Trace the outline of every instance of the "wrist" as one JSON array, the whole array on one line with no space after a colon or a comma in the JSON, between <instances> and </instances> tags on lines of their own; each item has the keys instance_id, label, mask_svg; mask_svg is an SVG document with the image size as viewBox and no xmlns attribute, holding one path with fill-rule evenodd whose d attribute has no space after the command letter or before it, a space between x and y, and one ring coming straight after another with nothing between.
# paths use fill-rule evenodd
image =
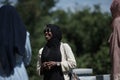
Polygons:
<instances>
[{"instance_id":1,"label":"wrist","mask_svg":"<svg viewBox=\"0 0 120 80\"><path fill-rule=\"evenodd\" d=\"M60 62L56 62L56 65L59 66L62 64Z\"/></svg>"}]
</instances>

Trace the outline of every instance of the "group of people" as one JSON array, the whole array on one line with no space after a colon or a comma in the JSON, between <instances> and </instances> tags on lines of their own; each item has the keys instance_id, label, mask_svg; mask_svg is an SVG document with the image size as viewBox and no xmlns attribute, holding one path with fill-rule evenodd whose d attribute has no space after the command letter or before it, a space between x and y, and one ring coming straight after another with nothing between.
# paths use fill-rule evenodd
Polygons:
<instances>
[{"instance_id":1,"label":"group of people","mask_svg":"<svg viewBox=\"0 0 120 80\"><path fill-rule=\"evenodd\" d=\"M0 80L29 80L27 72L25 67L28 66L31 60L32 53L31 48L30 39L30 35L28 31L26 30L25 26L16 9L12 6L8 5L5 5L0 8L0 53ZM61 42L62 38L62 32L59 26L54 24L47 24L43 32L46 39L46 43L44 47L40 49L38 55L37 68L37 72L39 75L43 75L43 80L70 80L69 71L77 66L76 61L74 55L70 46L66 43ZM113 30L109 39L110 47L110 52L112 65L111 80L120 80L120 0L113 0L111 7L112 18L112 30Z\"/></svg>"},{"instance_id":2,"label":"group of people","mask_svg":"<svg viewBox=\"0 0 120 80\"><path fill-rule=\"evenodd\" d=\"M31 60L32 53L31 48L30 39L30 35L28 31L27 31L23 22L17 11L13 6L9 5L5 5L0 8L0 52L0 80L29 80L28 75L26 70L26 66L28 66ZM44 47L39 50L37 66L37 71L39 75L44 75L43 80L70 80L68 73L71 69L76 67L76 61L74 55L70 46L66 43L61 42L62 38L62 33L60 27L56 25L52 24L48 24L45 26L44 33L45 37L47 42L46 43Z\"/></svg>"}]
</instances>

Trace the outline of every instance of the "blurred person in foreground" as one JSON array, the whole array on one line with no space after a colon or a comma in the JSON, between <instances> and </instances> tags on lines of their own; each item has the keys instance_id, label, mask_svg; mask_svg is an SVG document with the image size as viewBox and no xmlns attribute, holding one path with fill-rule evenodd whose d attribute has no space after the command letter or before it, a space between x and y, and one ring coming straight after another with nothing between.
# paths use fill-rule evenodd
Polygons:
<instances>
[{"instance_id":1,"label":"blurred person in foreground","mask_svg":"<svg viewBox=\"0 0 120 80\"><path fill-rule=\"evenodd\" d=\"M28 77L27 72L25 68L25 66L29 65L29 64L31 60L31 49L29 37L29 33L27 32L23 23L18 13L14 7L9 5L3 5L0 9L0 80L29 80Z\"/></svg>"},{"instance_id":2,"label":"blurred person in foreground","mask_svg":"<svg viewBox=\"0 0 120 80\"><path fill-rule=\"evenodd\" d=\"M111 35L109 39L110 47L110 53L112 65L111 80L120 80L120 0L113 0L112 5L111 3L111 7L110 10L111 8L112 20L112 24L111 22L112 27L112 31Z\"/></svg>"},{"instance_id":3,"label":"blurred person in foreground","mask_svg":"<svg viewBox=\"0 0 120 80\"><path fill-rule=\"evenodd\" d=\"M56 25L52 24L47 24L44 31L44 34L47 42L44 47L39 50L38 57L37 67L37 71L39 75L43 75L43 80L70 80L70 78L68 74L68 73L71 69L76 67L76 61L74 55L70 46L66 43L61 42L62 37L62 33L60 27Z\"/></svg>"}]
</instances>

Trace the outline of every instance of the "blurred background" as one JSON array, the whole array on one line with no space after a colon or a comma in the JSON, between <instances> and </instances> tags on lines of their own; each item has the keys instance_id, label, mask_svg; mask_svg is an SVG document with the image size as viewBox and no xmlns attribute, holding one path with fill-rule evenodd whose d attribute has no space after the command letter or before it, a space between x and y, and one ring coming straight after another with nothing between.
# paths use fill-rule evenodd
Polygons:
<instances>
[{"instance_id":1,"label":"blurred background","mask_svg":"<svg viewBox=\"0 0 120 80\"><path fill-rule=\"evenodd\" d=\"M46 24L50 23L59 25L61 28L63 33L63 37L62 41L68 43L71 47L74 53L75 57L77 61L77 68L92 68L94 73L94 75L99 74L109 74L111 71L111 64L109 52L109 45L108 41L111 31L111 20L112 20L110 11L109 9L112 2L112 0L0 0L0 6L4 5L5 4L10 4L16 7L21 17L25 24L27 29L30 33L31 42L32 50L32 60L30 64L27 68L27 71L30 78L30 80L40 80L40 78L37 74L36 71L37 55L40 48L44 46L45 42L44 33L43 35L43 30Z\"/></svg>"}]
</instances>

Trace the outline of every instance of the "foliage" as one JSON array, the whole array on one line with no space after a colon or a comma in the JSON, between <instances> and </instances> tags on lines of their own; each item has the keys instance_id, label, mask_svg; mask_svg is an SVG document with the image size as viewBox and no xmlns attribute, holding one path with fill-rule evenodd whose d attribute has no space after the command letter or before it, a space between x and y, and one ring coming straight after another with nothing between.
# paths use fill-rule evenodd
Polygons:
<instances>
[{"instance_id":1,"label":"foliage","mask_svg":"<svg viewBox=\"0 0 120 80\"><path fill-rule=\"evenodd\" d=\"M107 41L109 37L111 31L110 26L111 17L109 13L102 13L100 7L97 5L94 6L94 10L92 11L91 12L90 8L85 8L82 10L77 10L74 12L70 12L72 11L65 12L64 10L60 10L52 11L52 7L54 7L58 0L18 0L18 2L16 5L16 7L22 18L25 24L27 29L30 33L31 37L32 55L32 60L30 64L27 68L28 73L30 78L30 80L38 80L41 78L37 75L36 70L37 55L39 50L44 45L45 41L43 31L45 24L51 23L59 25L61 28L63 33L63 37L62 41L65 42L69 43L72 48L73 51L77 61L77 67L82 68L93 68L94 72L94 74L97 74L110 73L111 66L109 53L109 46Z\"/></svg>"}]
</instances>

